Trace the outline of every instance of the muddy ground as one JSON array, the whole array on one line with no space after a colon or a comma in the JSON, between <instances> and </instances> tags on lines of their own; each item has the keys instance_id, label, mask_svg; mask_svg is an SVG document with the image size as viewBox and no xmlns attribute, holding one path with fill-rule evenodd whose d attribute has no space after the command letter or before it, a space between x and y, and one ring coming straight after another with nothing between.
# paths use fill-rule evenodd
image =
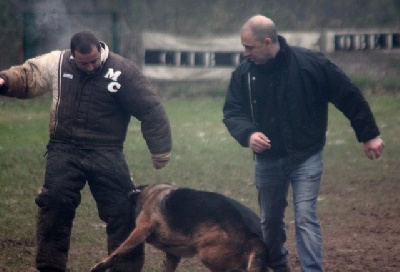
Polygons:
<instances>
[{"instance_id":1,"label":"muddy ground","mask_svg":"<svg viewBox=\"0 0 400 272\"><path fill-rule=\"evenodd\" d=\"M333 185L323 186L320 196L319 207L319 216L322 226L324 243L325 271L329 272L366 271L377 272L386 271L395 272L400 271L400 180L390 180L383 178L379 180L373 179L369 181L354 181L345 187ZM33 267L34 252L35 244L33 239L26 241L16 241L10 239L1 241L0 246L1 251L18 250L17 257L13 254L4 254L15 261L13 266L0 266L0 272L13 272L22 267L26 271L36 271ZM287 232L288 236L287 245L289 252L289 262L292 272L301 271L300 265L295 246L294 225L290 211L291 207L289 203L287 221ZM163 254L147 244L146 249L146 264L143 272L153 272L161 271ZM191 259L183 259L178 268L179 272L192 271L190 272L208 271L196 258ZM102 248L90 248L94 255L90 260L99 258L107 253ZM81 269L71 269L70 272L76 272Z\"/></svg>"}]
</instances>

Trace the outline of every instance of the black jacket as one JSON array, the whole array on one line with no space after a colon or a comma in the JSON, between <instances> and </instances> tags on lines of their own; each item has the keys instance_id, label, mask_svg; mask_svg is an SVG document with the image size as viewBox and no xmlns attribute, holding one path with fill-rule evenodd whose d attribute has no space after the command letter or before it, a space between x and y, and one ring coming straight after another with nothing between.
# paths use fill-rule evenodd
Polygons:
<instances>
[{"instance_id":1,"label":"black jacket","mask_svg":"<svg viewBox=\"0 0 400 272\"><path fill-rule=\"evenodd\" d=\"M276 111L274 111L276 123L275 140L280 142L278 150L265 150L259 157L290 156L296 160L303 160L321 150L325 144L328 116L328 102L333 103L350 121L359 142L364 142L374 138L380 134L373 115L367 102L358 88L352 84L343 71L325 57L322 53L298 47L288 46L284 38L279 36L281 49L276 58L277 63L275 66L278 72L278 78L272 77L272 84L266 90L275 92ZM230 133L242 146L247 147L249 138L253 132L266 130L266 119L261 115L265 113L266 102L259 96L261 76L268 77L273 71L266 69L263 75L260 71L260 67L248 60L244 60L232 74L223 110L224 117L223 121ZM273 138L270 145L274 146Z\"/></svg>"}]
</instances>

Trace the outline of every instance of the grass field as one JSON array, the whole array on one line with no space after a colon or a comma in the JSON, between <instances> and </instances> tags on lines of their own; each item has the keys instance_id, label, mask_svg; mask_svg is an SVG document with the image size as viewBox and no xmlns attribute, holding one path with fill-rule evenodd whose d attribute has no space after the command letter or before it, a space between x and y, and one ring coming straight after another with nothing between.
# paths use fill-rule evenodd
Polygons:
<instances>
[{"instance_id":1,"label":"grass field","mask_svg":"<svg viewBox=\"0 0 400 272\"><path fill-rule=\"evenodd\" d=\"M400 271L400 258L395 252L400 252L400 136L400 98L394 95L366 96L374 112L387 146L382 158L376 161L370 161L363 154L362 145L357 142L348 121L335 109L331 107L327 144L325 150L325 168L319 204L319 212L325 240L326 271ZM236 199L258 212L255 189L253 185L253 168L252 153L237 144L227 132L222 123L222 97L217 98L171 99L164 102L171 121L174 142L173 157L167 168L157 171L152 168L149 153L141 136L139 122L132 120L125 146L125 152L135 183L142 184L168 182L183 186L219 192ZM43 181L45 162L45 149L48 138L48 124L50 101L49 97L26 101L0 98L0 271L34 271L35 241L35 221L37 209L34 198ZM83 199L76 216L71 244L69 267L71 271L88 271L92 265L106 255L105 246L105 226L98 218L95 204L87 188L82 191ZM292 207L290 203L287 212L288 240L287 244L290 251L290 261L293 271L300 271L294 243ZM162 253L148 246L145 271L159 271L162 264ZM205 271L204 267L195 260L184 260L177 271Z\"/></svg>"}]
</instances>

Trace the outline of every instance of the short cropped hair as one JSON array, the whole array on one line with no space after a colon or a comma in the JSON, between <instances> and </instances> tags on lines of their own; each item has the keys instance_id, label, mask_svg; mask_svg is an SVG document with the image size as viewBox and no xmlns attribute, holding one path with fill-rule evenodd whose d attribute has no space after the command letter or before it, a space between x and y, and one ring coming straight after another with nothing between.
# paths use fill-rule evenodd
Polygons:
<instances>
[{"instance_id":1,"label":"short cropped hair","mask_svg":"<svg viewBox=\"0 0 400 272\"><path fill-rule=\"evenodd\" d=\"M258 41L262 41L266 38L270 38L272 41L274 43L278 41L278 37L275 25L274 24L272 25L255 25L251 26L251 30L254 36Z\"/></svg>"},{"instance_id":2,"label":"short cropped hair","mask_svg":"<svg viewBox=\"0 0 400 272\"><path fill-rule=\"evenodd\" d=\"M88 31L82 31L73 35L70 42L70 48L72 55L74 55L76 50L77 51L83 54L87 54L91 52L92 50L92 46L95 45L100 52L100 42L97 38L92 32Z\"/></svg>"}]
</instances>

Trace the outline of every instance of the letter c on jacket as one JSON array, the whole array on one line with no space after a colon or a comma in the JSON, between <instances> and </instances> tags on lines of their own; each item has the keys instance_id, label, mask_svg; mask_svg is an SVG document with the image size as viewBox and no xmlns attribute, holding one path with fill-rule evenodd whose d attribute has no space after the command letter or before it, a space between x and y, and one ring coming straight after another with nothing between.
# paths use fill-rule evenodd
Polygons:
<instances>
[{"instance_id":1,"label":"letter c on jacket","mask_svg":"<svg viewBox=\"0 0 400 272\"><path fill-rule=\"evenodd\" d=\"M107 88L109 89L107 90L113 93L117 92L120 88L121 86L122 85L117 82L112 82L110 83L109 83Z\"/></svg>"}]
</instances>

